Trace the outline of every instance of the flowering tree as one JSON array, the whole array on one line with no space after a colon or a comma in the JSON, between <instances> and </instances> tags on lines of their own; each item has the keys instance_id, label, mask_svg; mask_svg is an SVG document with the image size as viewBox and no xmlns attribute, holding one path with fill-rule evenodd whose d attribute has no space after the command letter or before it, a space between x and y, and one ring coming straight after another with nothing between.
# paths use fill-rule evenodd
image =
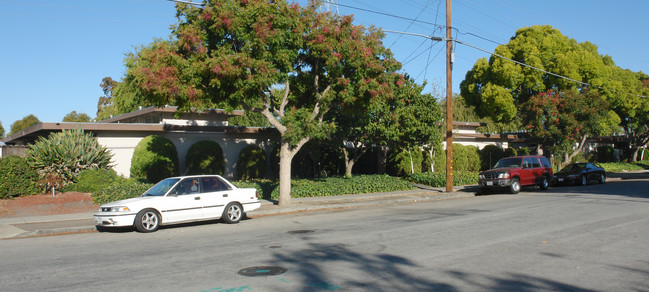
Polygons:
<instances>
[{"instance_id":1,"label":"flowering tree","mask_svg":"<svg viewBox=\"0 0 649 292\"><path fill-rule=\"evenodd\" d=\"M311 139L326 137L336 128L336 123L323 118L332 105L341 104L369 103L373 97L392 94L391 74L401 66L381 43L382 33L376 29L353 25L351 17L317 12L318 3L310 3L306 8L285 1L243 0L204 1L203 6L177 5L179 23L173 28L171 40L153 42L126 59L127 74L117 93L136 95L146 101L157 105L174 104L183 112L219 105L229 109L241 108L262 114L281 135L280 156L280 191L279 204L290 204L291 160L303 145Z\"/></svg>"},{"instance_id":2,"label":"flowering tree","mask_svg":"<svg viewBox=\"0 0 649 292\"><path fill-rule=\"evenodd\" d=\"M549 90L531 97L522 105L521 114L523 123L533 136L537 137L545 148L555 153L564 155L564 163L570 162L575 155L582 151L587 138L614 131L621 120L614 112L609 110L609 103L598 92L585 90L581 93L574 90L558 91Z\"/></svg>"}]
</instances>

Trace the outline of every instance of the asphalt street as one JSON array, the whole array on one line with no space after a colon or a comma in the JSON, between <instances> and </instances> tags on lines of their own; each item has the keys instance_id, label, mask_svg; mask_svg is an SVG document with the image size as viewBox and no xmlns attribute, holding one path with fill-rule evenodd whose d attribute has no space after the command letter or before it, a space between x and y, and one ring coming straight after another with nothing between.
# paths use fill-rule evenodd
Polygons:
<instances>
[{"instance_id":1,"label":"asphalt street","mask_svg":"<svg viewBox=\"0 0 649 292\"><path fill-rule=\"evenodd\" d=\"M649 179L612 181L604 185L592 184L585 187L558 187L548 191L526 190L517 195L502 194L446 200L406 201L349 209L331 209L325 211L254 217L234 226L214 222L168 227L151 234L142 234L127 230L5 240L0 241L0 248L3 252L0 279L4 291L138 291L142 290L171 291L473 291L513 290L518 291L646 291L649 286L649 235Z\"/></svg>"}]
</instances>

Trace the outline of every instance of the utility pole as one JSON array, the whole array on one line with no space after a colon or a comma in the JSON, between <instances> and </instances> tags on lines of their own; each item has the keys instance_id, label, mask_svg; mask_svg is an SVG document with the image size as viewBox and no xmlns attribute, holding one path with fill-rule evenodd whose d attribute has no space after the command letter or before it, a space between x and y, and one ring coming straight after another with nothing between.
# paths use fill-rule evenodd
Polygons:
<instances>
[{"instance_id":1,"label":"utility pole","mask_svg":"<svg viewBox=\"0 0 649 292\"><path fill-rule=\"evenodd\" d=\"M452 125L453 118L452 111L452 48L451 12L451 0L446 0L446 49L447 53L446 76L446 89L447 93L446 120L446 192L453 192L453 163L452 146L453 142L452 133L453 130Z\"/></svg>"}]
</instances>

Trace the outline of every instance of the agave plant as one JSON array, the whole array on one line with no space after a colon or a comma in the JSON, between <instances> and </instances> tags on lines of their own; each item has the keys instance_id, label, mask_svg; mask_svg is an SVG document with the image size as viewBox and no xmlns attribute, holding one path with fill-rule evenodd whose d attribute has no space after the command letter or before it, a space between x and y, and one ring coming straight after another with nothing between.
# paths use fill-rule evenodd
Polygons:
<instances>
[{"instance_id":1,"label":"agave plant","mask_svg":"<svg viewBox=\"0 0 649 292\"><path fill-rule=\"evenodd\" d=\"M104 168L111 168L110 162L113 156L105 147L100 145L94 137L89 134L84 133L83 129L79 128L75 130L64 130L59 133L51 133L48 138L41 137L36 143L32 144L26 152L28 164L38 170L41 180L41 184L45 187L53 187L60 188L72 183L81 171L86 170Z\"/></svg>"}]
</instances>

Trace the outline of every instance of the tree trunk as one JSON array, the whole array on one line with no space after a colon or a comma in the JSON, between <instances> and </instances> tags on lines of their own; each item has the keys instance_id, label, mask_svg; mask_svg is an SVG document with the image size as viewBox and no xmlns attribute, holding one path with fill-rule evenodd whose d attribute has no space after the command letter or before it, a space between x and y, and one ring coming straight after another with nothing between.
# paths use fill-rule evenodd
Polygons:
<instances>
[{"instance_id":1,"label":"tree trunk","mask_svg":"<svg viewBox=\"0 0 649 292\"><path fill-rule=\"evenodd\" d=\"M433 172L434 172L435 159L434 161L435 152L434 147L431 147L429 151L429 157L431 162L430 163L430 171Z\"/></svg>"},{"instance_id":2,"label":"tree trunk","mask_svg":"<svg viewBox=\"0 0 649 292\"><path fill-rule=\"evenodd\" d=\"M639 150L642 149L639 147L633 147L631 151L631 152L630 162L636 162L638 157Z\"/></svg>"},{"instance_id":3,"label":"tree trunk","mask_svg":"<svg viewBox=\"0 0 649 292\"><path fill-rule=\"evenodd\" d=\"M587 135L583 135L581 140L580 143L576 149L570 155L566 154L565 157L564 162L562 163L566 164L570 163L574 157L575 156L582 151L583 148L585 144L586 140L588 136Z\"/></svg>"},{"instance_id":4,"label":"tree trunk","mask_svg":"<svg viewBox=\"0 0 649 292\"><path fill-rule=\"evenodd\" d=\"M349 156L349 152L346 147L342 147L343 155L344 153L345 167L345 174L348 178L352 176L352 170L355 163L359 161L362 156L367 152L367 148L352 148L353 156L351 157Z\"/></svg>"},{"instance_id":5,"label":"tree trunk","mask_svg":"<svg viewBox=\"0 0 649 292\"><path fill-rule=\"evenodd\" d=\"M304 138L294 147L290 146L289 142L282 140L280 150L280 158L279 165L280 163L279 174L279 194L278 205L289 205L291 201L291 166L292 160L297 153L305 143L311 139Z\"/></svg>"},{"instance_id":6,"label":"tree trunk","mask_svg":"<svg viewBox=\"0 0 649 292\"><path fill-rule=\"evenodd\" d=\"M379 174L385 174L386 170L387 158L387 152L388 150L386 146L383 146L379 147L378 155L378 159L377 172Z\"/></svg>"},{"instance_id":7,"label":"tree trunk","mask_svg":"<svg viewBox=\"0 0 649 292\"><path fill-rule=\"evenodd\" d=\"M278 205L289 205L291 197L291 168L292 156L290 152L289 145L287 142L282 142L280 150L279 173L279 196Z\"/></svg>"},{"instance_id":8,"label":"tree trunk","mask_svg":"<svg viewBox=\"0 0 649 292\"><path fill-rule=\"evenodd\" d=\"M408 153L410 158L411 174L414 174L414 164L411 152L411 150L408 150Z\"/></svg>"}]
</instances>

